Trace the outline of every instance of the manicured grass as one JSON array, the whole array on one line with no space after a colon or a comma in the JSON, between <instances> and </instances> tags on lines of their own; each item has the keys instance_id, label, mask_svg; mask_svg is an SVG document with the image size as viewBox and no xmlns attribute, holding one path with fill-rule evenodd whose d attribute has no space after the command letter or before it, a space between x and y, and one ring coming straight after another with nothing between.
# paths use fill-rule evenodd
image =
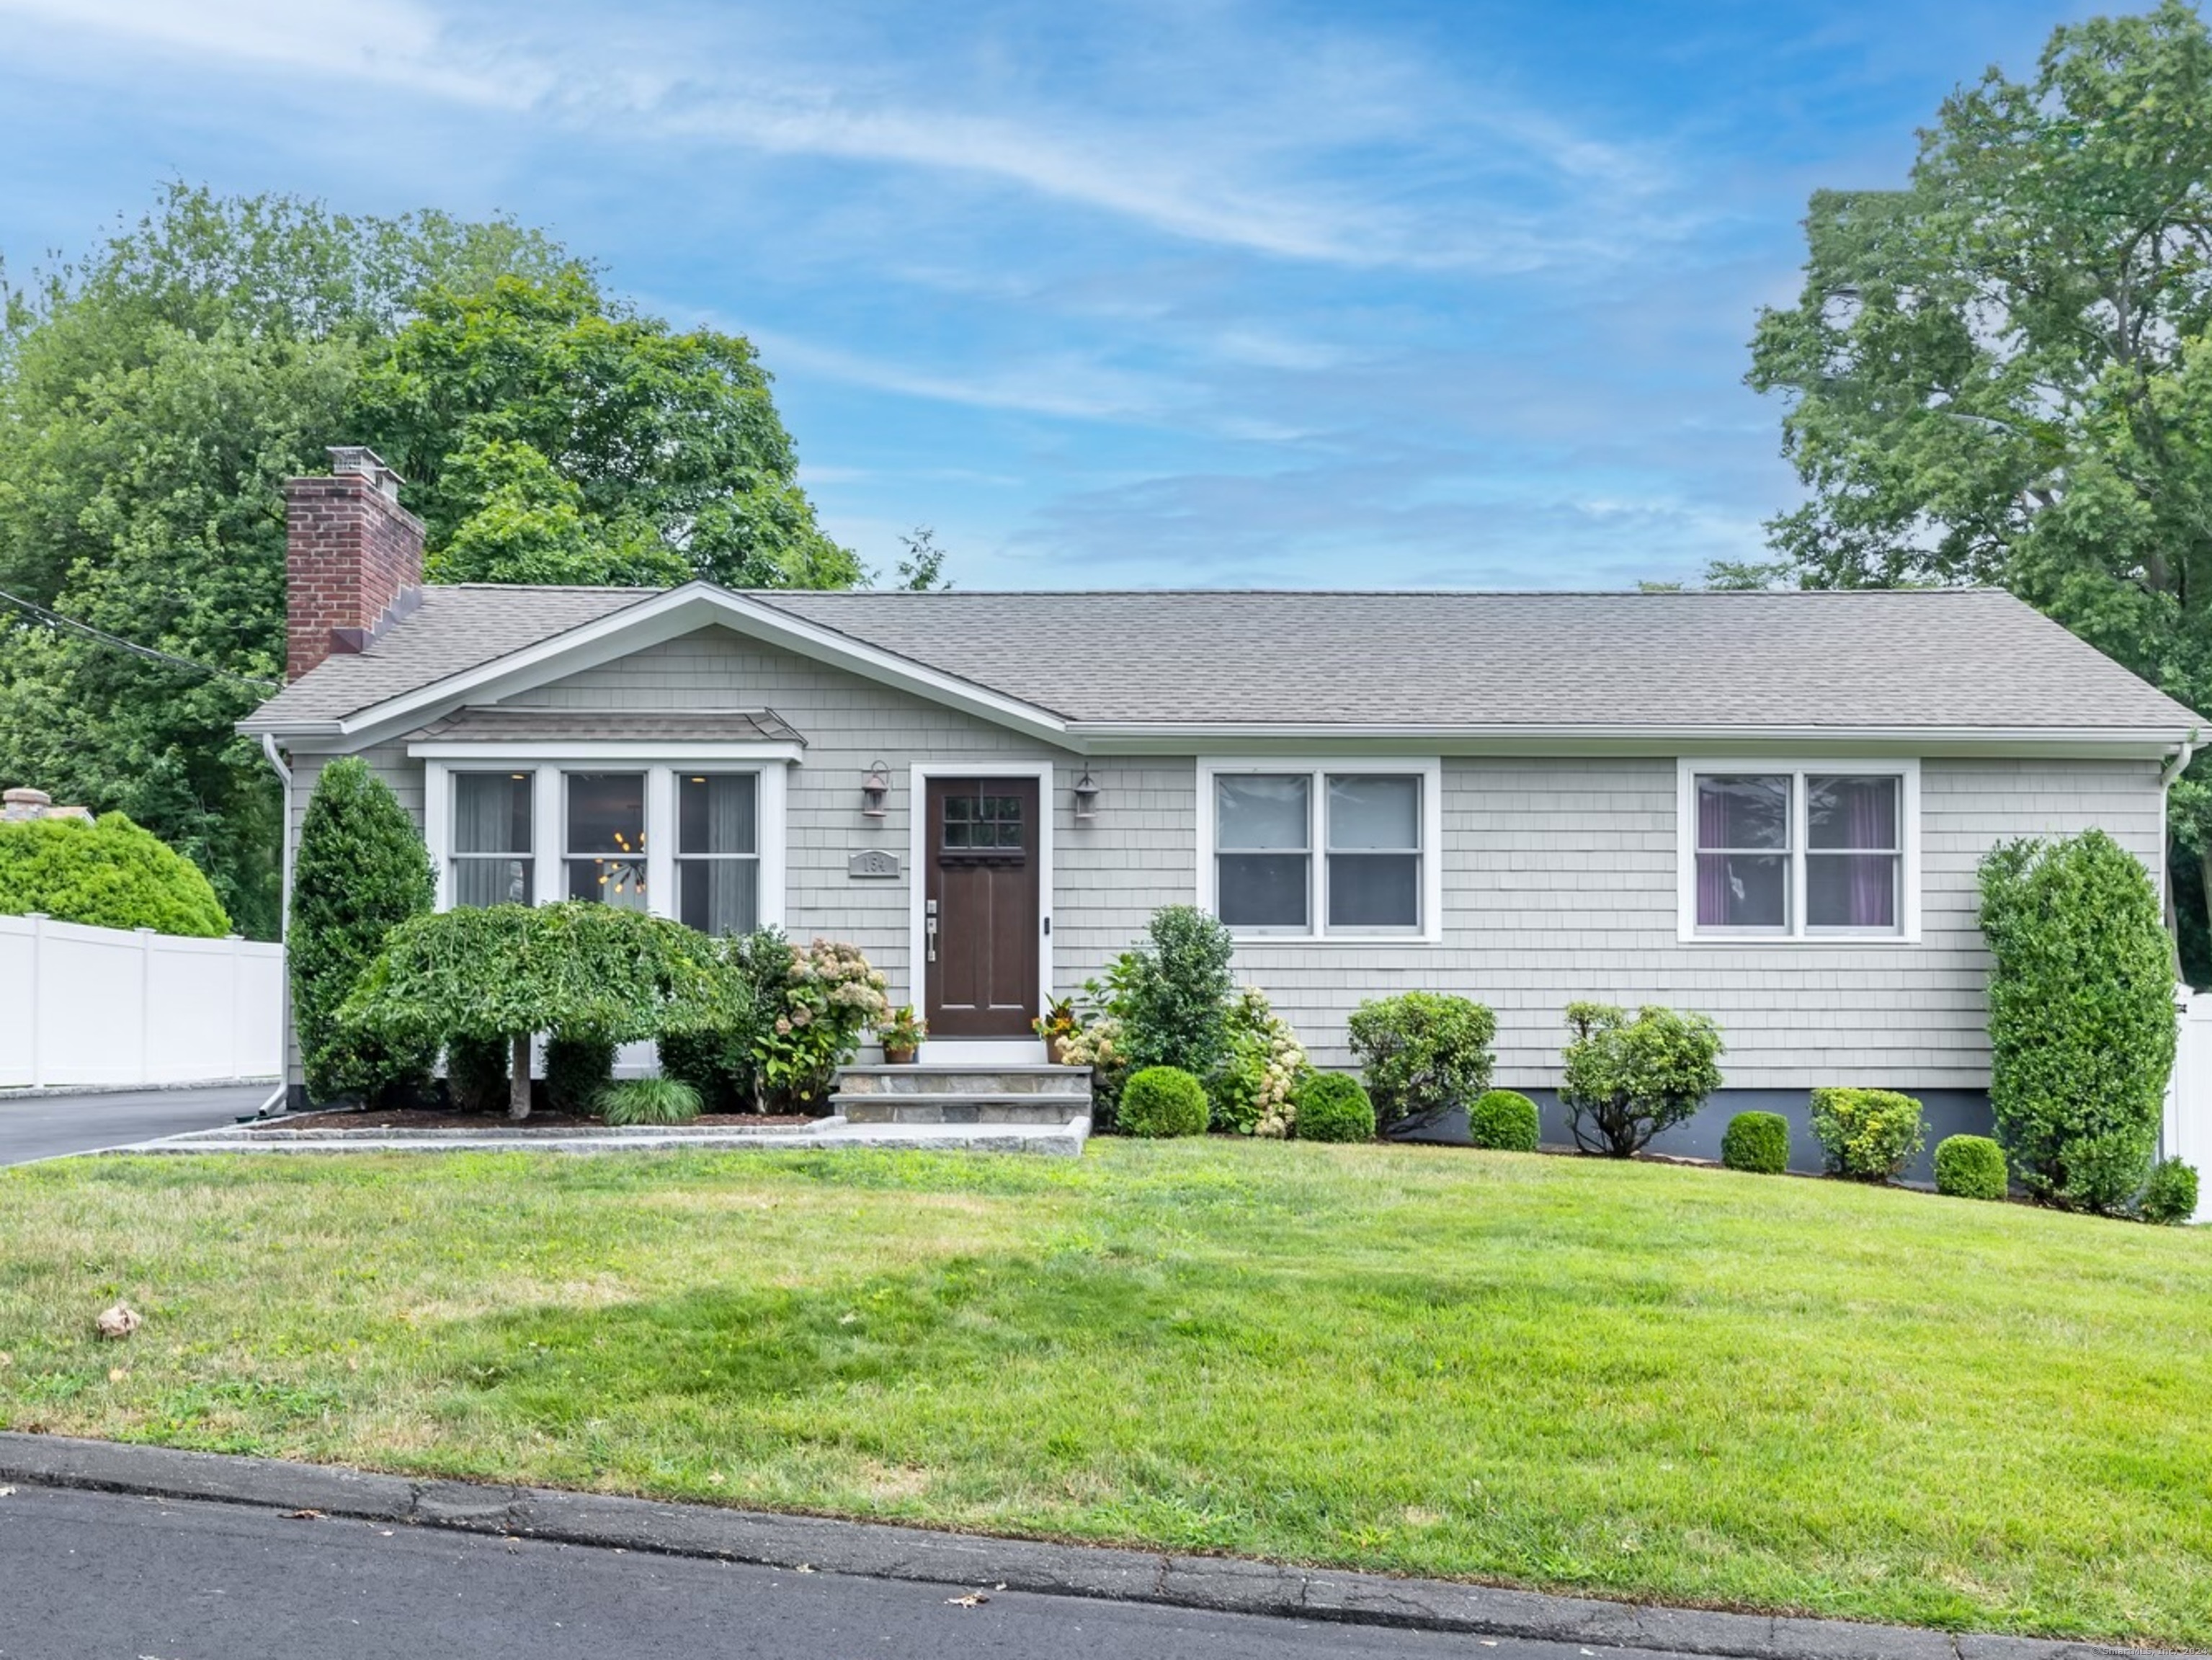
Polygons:
<instances>
[{"instance_id":1,"label":"manicured grass","mask_svg":"<svg viewBox=\"0 0 2212 1660\"><path fill-rule=\"evenodd\" d=\"M74 1160L0 1175L0 1424L377 1466L1224 1551L1674 1600L2212 1646L2212 1237L1834 1183L1522 1155L1212 1141L1097 1144L1081 1162L843 1152L559 1158L524 1154ZM148 1316L127 1343L97 1341L92 1316L119 1292Z\"/></svg>"}]
</instances>

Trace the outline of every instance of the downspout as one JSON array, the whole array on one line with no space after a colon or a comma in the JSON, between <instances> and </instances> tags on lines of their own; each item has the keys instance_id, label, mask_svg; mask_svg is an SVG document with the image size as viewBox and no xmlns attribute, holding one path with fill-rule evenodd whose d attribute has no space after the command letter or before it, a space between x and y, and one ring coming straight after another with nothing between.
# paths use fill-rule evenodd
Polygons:
<instances>
[{"instance_id":1,"label":"downspout","mask_svg":"<svg viewBox=\"0 0 2212 1660\"><path fill-rule=\"evenodd\" d=\"M274 733L262 734L262 751L282 781L283 798L282 818L280 886L280 942L287 946L286 969L283 977L282 1009L280 1019L278 1084L275 1091L261 1104L255 1117L274 1116L289 1107L292 1018L289 955L289 921L293 870L292 830L293 774L281 753Z\"/></svg>"},{"instance_id":2,"label":"downspout","mask_svg":"<svg viewBox=\"0 0 2212 1660\"><path fill-rule=\"evenodd\" d=\"M2191 762L2199 747L2201 728L2192 727L2160 775L2161 815L2160 824L2160 898L2169 936L2176 982L2181 982L2178 915L2171 884L2171 836L2166 817L2168 791Z\"/></svg>"}]
</instances>

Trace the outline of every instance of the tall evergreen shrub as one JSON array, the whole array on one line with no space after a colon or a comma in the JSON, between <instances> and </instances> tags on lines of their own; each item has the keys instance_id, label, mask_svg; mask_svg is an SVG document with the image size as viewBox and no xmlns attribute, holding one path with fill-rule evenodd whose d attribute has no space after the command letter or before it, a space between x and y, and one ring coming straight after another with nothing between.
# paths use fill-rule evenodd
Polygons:
<instances>
[{"instance_id":1,"label":"tall evergreen shrub","mask_svg":"<svg viewBox=\"0 0 2212 1660\"><path fill-rule=\"evenodd\" d=\"M1228 1009L1233 989L1231 966L1235 945L1222 923L1192 905L1171 905L1154 912L1145 942L1118 961L1111 973L1113 1011L1121 1021L1121 1045L1128 1067L1134 1071L1154 1066L1173 1066L1203 1079L1217 1072L1229 1045Z\"/></svg>"},{"instance_id":2,"label":"tall evergreen shrub","mask_svg":"<svg viewBox=\"0 0 2212 1660\"><path fill-rule=\"evenodd\" d=\"M1993 959L1988 990L1992 1060L1991 1096L2000 1137L2026 1189L2045 1202L2107 1213L2125 1212L2148 1178L2177 1037L2171 955L2154 887L2142 865L2100 830L2054 842L2022 840L1994 848L1982 862L1980 923Z\"/></svg>"},{"instance_id":3,"label":"tall evergreen shrub","mask_svg":"<svg viewBox=\"0 0 2212 1660\"><path fill-rule=\"evenodd\" d=\"M357 757L344 757L325 766L304 816L295 865L288 950L295 1023L311 1098L325 1099L353 1091L377 1092L427 1074L432 1056L429 1047L340 1032L336 1012L396 925L432 909L433 875L423 841L388 786Z\"/></svg>"}]
</instances>

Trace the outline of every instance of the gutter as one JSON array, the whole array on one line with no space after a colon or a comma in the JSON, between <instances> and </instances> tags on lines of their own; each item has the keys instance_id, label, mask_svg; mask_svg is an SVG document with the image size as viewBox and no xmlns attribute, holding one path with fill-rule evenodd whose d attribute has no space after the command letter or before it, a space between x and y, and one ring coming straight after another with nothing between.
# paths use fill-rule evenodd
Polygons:
<instances>
[{"instance_id":1,"label":"gutter","mask_svg":"<svg viewBox=\"0 0 2212 1660\"><path fill-rule=\"evenodd\" d=\"M2187 737L2182 740L2168 765L2162 771L2159 780L2162 795L2188 767L2200 746L2201 728L2192 727Z\"/></svg>"}]
</instances>

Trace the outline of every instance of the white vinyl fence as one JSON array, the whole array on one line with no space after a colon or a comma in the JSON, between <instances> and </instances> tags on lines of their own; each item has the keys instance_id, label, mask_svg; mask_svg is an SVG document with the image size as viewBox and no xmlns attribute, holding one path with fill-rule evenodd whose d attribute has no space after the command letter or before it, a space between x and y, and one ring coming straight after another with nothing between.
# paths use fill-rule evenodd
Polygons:
<instances>
[{"instance_id":1,"label":"white vinyl fence","mask_svg":"<svg viewBox=\"0 0 2212 1660\"><path fill-rule=\"evenodd\" d=\"M273 1079L280 1074L285 959L282 946L237 939L198 939L84 926L33 916L0 916L0 1088L157 1085L238 1079Z\"/></svg>"},{"instance_id":2,"label":"white vinyl fence","mask_svg":"<svg viewBox=\"0 0 2212 1660\"><path fill-rule=\"evenodd\" d=\"M2179 1027L2174 1067L2167 1095L2162 1135L2162 1155L2181 1158L2197 1168L2200 1177L2200 1205L2195 1220L2212 1223L2212 992L2191 993L2185 989L2176 994Z\"/></svg>"}]
</instances>

